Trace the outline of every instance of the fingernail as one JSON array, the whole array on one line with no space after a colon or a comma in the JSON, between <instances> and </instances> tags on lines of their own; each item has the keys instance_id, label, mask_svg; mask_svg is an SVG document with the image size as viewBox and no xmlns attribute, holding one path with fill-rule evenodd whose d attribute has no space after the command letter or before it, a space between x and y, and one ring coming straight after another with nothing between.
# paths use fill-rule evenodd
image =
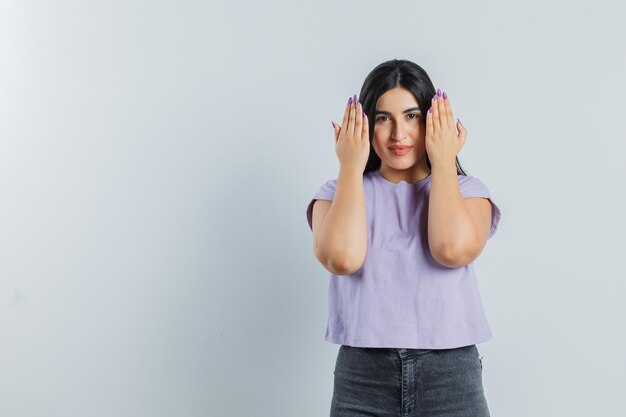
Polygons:
<instances>
[{"instance_id":1,"label":"fingernail","mask_svg":"<svg viewBox=\"0 0 626 417\"><path fill-rule=\"evenodd\" d=\"M357 97L355 93L353 101L356 105L357 99Z\"/></svg>"},{"instance_id":2,"label":"fingernail","mask_svg":"<svg viewBox=\"0 0 626 417\"><path fill-rule=\"evenodd\" d=\"M462 123L458 117L457 120L461 125Z\"/></svg>"},{"instance_id":3,"label":"fingernail","mask_svg":"<svg viewBox=\"0 0 626 417\"><path fill-rule=\"evenodd\" d=\"M363 119L365 118L365 113L362 113Z\"/></svg>"},{"instance_id":4,"label":"fingernail","mask_svg":"<svg viewBox=\"0 0 626 417\"><path fill-rule=\"evenodd\" d=\"M446 99L447 99L448 96L447 95L445 91L443 93L443 98Z\"/></svg>"},{"instance_id":5,"label":"fingernail","mask_svg":"<svg viewBox=\"0 0 626 417\"><path fill-rule=\"evenodd\" d=\"M439 89L437 89L437 95L440 96L441 96L441 90Z\"/></svg>"},{"instance_id":6,"label":"fingernail","mask_svg":"<svg viewBox=\"0 0 626 417\"><path fill-rule=\"evenodd\" d=\"M428 112L431 113L432 113L432 108L433 107L429 108Z\"/></svg>"},{"instance_id":7,"label":"fingernail","mask_svg":"<svg viewBox=\"0 0 626 417\"><path fill-rule=\"evenodd\" d=\"M437 95L434 96L434 101L437 101Z\"/></svg>"},{"instance_id":8,"label":"fingernail","mask_svg":"<svg viewBox=\"0 0 626 417\"><path fill-rule=\"evenodd\" d=\"M333 130L335 126L333 121L331 121L331 123L333 128Z\"/></svg>"},{"instance_id":9,"label":"fingernail","mask_svg":"<svg viewBox=\"0 0 626 417\"><path fill-rule=\"evenodd\" d=\"M349 104L351 105L352 103L352 97L350 97L348 103Z\"/></svg>"}]
</instances>

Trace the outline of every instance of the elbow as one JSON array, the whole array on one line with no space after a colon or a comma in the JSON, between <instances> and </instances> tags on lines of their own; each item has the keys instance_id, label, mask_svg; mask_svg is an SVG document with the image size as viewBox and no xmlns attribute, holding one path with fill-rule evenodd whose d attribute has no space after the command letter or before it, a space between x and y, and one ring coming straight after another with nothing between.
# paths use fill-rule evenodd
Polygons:
<instances>
[{"instance_id":1,"label":"elbow","mask_svg":"<svg viewBox=\"0 0 626 417\"><path fill-rule=\"evenodd\" d=\"M470 262L466 262L466 257L461 254L457 251L450 248L443 248L439 250L432 251L432 255L435 261L440 264L446 267L451 268L458 268L466 265Z\"/></svg>"},{"instance_id":2,"label":"elbow","mask_svg":"<svg viewBox=\"0 0 626 417\"><path fill-rule=\"evenodd\" d=\"M316 252L315 256L325 269L335 275L349 275L359 270L362 266L364 261L364 257L341 255L328 255L322 252Z\"/></svg>"},{"instance_id":3,"label":"elbow","mask_svg":"<svg viewBox=\"0 0 626 417\"><path fill-rule=\"evenodd\" d=\"M331 265L332 267L326 268L331 272L336 275L350 275L358 271L362 266L364 262L352 262L343 260L345 261L340 261Z\"/></svg>"},{"instance_id":4,"label":"elbow","mask_svg":"<svg viewBox=\"0 0 626 417\"><path fill-rule=\"evenodd\" d=\"M459 249L447 248L432 253L434 259L440 264L449 268L459 268L470 264L478 257L480 250L471 249L465 250Z\"/></svg>"}]
</instances>

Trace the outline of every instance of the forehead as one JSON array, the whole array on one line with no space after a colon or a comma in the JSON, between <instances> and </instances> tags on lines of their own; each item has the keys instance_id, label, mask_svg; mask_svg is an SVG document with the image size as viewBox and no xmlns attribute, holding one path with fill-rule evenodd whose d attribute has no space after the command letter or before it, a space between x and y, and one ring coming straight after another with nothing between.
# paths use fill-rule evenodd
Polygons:
<instances>
[{"instance_id":1,"label":"forehead","mask_svg":"<svg viewBox=\"0 0 626 417\"><path fill-rule=\"evenodd\" d=\"M416 106L418 105L417 101L411 92L403 88L397 87L387 91L378 98L377 102L376 109L389 110L397 110L401 111L409 107Z\"/></svg>"}]
</instances>

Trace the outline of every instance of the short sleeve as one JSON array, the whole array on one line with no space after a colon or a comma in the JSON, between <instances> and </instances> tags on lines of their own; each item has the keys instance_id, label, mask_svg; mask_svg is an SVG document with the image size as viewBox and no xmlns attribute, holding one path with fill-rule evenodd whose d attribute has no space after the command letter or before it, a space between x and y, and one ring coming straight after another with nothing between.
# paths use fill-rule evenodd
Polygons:
<instances>
[{"instance_id":1,"label":"short sleeve","mask_svg":"<svg viewBox=\"0 0 626 417\"><path fill-rule=\"evenodd\" d=\"M330 180L323 184L318 191L310 201L307 207L306 214L308 223L312 231L312 214L314 202L319 199L324 200L328 200L333 201L335 192L337 179L333 179L335 180Z\"/></svg>"},{"instance_id":2,"label":"short sleeve","mask_svg":"<svg viewBox=\"0 0 626 417\"><path fill-rule=\"evenodd\" d=\"M480 197L489 199L492 209L491 227L489 237L490 238L495 234L501 217L501 213L499 208L493 200L489 191L485 184L479 179L475 177L459 175L459 186L463 198L476 197Z\"/></svg>"}]
</instances>

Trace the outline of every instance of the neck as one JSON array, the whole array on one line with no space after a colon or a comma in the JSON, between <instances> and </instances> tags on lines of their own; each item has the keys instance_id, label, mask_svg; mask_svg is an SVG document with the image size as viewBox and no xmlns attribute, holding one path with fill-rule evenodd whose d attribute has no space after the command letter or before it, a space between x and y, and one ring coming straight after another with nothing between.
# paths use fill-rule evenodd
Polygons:
<instances>
[{"instance_id":1,"label":"neck","mask_svg":"<svg viewBox=\"0 0 626 417\"><path fill-rule=\"evenodd\" d=\"M405 170L399 170L382 163L378 171L386 179L392 182L396 182L404 181L410 183L421 181L430 175L431 171L426 164L425 159L422 159L419 163Z\"/></svg>"}]
</instances>

